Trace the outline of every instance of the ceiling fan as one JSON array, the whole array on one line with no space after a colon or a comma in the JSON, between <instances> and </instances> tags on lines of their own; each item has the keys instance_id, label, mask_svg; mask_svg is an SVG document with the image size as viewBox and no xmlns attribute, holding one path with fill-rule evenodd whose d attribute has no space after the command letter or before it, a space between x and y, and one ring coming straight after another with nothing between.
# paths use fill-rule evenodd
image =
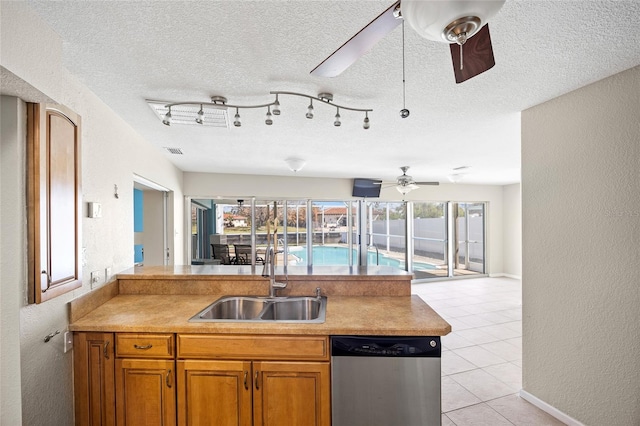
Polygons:
<instances>
[{"instance_id":1,"label":"ceiling fan","mask_svg":"<svg viewBox=\"0 0 640 426\"><path fill-rule=\"evenodd\" d=\"M402 170L402 175L398 176L395 182L381 182L381 185L392 184L388 186L395 186L398 191L404 195L413 190L418 189L422 185L432 185L434 186L439 185L439 182L415 182L411 176L406 174L410 166L403 166L399 168Z\"/></svg>"},{"instance_id":2,"label":"ceiling fan","mask_svg":"<svg viewBox=\"0 0 640 426\"><path fill-rule=\"evenodd\" d=\"M432 1L416 0L401 0L394 3L376 18L368 24L311 71L311 75L323 77L335 77L343 72L404 20L420 35L428 39L449 44L452 58L456 83L460 83L476 76L493 67L495 63L487 21L497 13L506 0L436 0Z\"/></svg>"}]
</instances>

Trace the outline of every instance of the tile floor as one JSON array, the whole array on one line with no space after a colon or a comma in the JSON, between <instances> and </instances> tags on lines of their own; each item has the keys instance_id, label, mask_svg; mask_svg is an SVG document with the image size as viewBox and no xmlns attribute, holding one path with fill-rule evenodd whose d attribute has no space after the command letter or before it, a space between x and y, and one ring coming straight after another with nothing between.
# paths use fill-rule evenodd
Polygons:
<instances>
[{"instance_id":1,"label":"tile floor","mask_svg":"<svg viewBox=\"0 0 640 426\"><path fill-rule=\"evenodd\" d=\"M493 426L506 425L565 425L517 395L522 387L522 336L521 281L508 278L475 278L473 279L443 281L412 285L412 292L418 295L452 325L452 332L442 338L442 425L471 426L489 425Z\"/></svg>"}]
</instances>

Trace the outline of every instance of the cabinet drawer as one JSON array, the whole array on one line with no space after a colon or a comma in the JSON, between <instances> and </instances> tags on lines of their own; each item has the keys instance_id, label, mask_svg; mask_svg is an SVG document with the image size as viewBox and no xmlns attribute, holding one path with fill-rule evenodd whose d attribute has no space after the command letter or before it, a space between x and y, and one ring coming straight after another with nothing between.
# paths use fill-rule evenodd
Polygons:
<instances>
[{"instance_id":1,"label":"cabinet drawer","mask_svg":"<svg viewBox=\"0 0 640 426\"><path fill-rule=\"evenodd\" d=\"M287 360L308 360L329 361L329 355L328 336L266 336L200 335L178 334L177 338L178 358L223 359Z\"/></svg>"},{"instance_id":2,"label":"cabinet drawer","mask_svg":"<svg viewBox=\"0 0 640 426\"><path fill-rule=\"evenodd\" d=\"M123 333L118 333L116 336L116 357L151 358L174 358L174 334L145 334Z\"/></svg>"}]
</instances>

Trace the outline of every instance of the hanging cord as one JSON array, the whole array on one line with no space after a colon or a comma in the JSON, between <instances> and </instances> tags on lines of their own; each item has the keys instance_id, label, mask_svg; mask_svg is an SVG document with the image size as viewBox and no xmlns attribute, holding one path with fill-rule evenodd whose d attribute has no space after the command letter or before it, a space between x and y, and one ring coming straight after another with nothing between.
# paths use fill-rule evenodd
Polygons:
<instances>
[{"instance_id":1,"label":"hanging cord","mask_svg":"<svg viewBox=\"0 0 640 426\"><path fill-rule=\"evenodd\" d=\"M403 86L403 108L406 109L406 91L405 84L406 86L405 75L405 34L404 19L402 22L402 66L403 80L402 78Z\"/></svg>"},{"instance_id":2,"label":"hanging cord","mask_svg":"<svg viewBox=\"0 0 640 426\"><path fill-rule=\"evenodd\" d=\"M402 22L402 75L403 97L403 108L400 112L401 118L407 118L410 113L408 109L406 109L406 92L405 69L405 38L404 19Z\"/></svg>"}]
</instances>

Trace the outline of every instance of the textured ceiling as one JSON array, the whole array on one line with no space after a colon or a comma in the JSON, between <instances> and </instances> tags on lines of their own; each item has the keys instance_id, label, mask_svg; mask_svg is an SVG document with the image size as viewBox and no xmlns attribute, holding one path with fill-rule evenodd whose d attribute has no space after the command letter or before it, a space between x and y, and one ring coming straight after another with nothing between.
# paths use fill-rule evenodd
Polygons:
<instances>
[{"instance_id":1,"label":"textured ceiling","mask_svg":"<svg viewBox=\"0 0 640 426\"><path fill-rule=\"evenodd\" d=\"M68 69L155 146L180 148L185 155L165 154L183 171L250 174L291 175L284 160L290 156L304 158L308 164L297 175L316 177L368 177L389 180L400 174L399 166L411 165L409 173L417 180L446 182L454 167L468 166L463 182L497 184L519 182L520 173L520 111L613 74L640 64L640 32L636 31L640 10L639 1L508 1L490 24L496 67L465 83L455 85L448 45L422 39L407 26L405 30L406 106L411 112L410 118L402 119L402 26L395 29L343 74L333 79L313 77L308 73L327 56L390 5L391 1L339 1L28 1L64 40L65 63ZM342 111L342 127L332 126L335 109L316 104L314 120L305 119L307 99L280 96L282 115L275 117L273 126L264 125L264 110L242 110L242 127L220 128L189 126L164 126L144 100L207 101L211 95L223 95L236 104L272 102L271 90L294 91L312 95L331 91L337 104L372 109L370 130L362 130L362 114Z\"/></svg>"}]
</instances>

